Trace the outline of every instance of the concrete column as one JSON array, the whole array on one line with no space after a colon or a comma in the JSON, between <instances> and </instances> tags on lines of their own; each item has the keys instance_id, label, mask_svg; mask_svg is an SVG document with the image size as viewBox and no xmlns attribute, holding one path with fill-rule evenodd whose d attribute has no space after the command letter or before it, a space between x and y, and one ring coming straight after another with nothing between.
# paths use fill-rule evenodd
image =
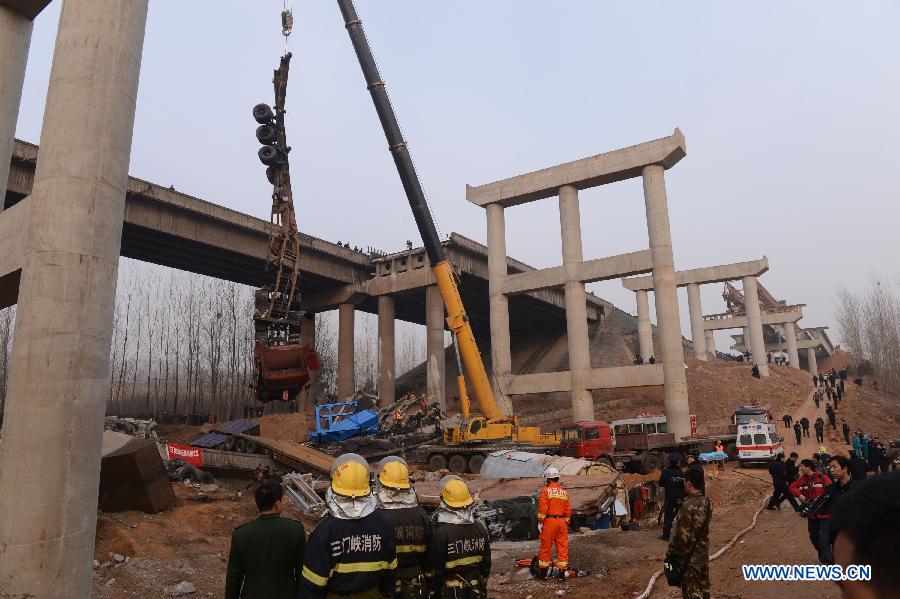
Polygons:
<instances>
[{"instance_id":1,"label":"concrete column","mask_svg":"<svg viewBox=\"0 0 900 599\"><path fill-rule=\"evenodd\" d=\"M705 331L703 327L703 316L700 295L699 284L693 283L687 285L687 290L694 355L696 359L705 361L707 360L706 339Z\"/></svg>"},{"instance_id":2,"label":"concrete column","mask_svg":"<svg viewBox=\"0 0 900 599\"><path fill-rule=\"evenodd\" d=\"M710 330L707 330L703 333L705 334L706 350L710 360L716 360L716 351L714 331Z\"/></svg>"},{"instance_id":3,"label":"concrete column","mask_svg":"<svg viewBox=\"0 0 900 599\"><path fill-rule=\"evenodd\" d=\"M744 351L749 353L750 349L750 332L749 327L742 327L742 336L743 334L742 342L744 346Z\"/></svg>"},{"instance_id":4,"label":"concrete column","mask_svg":"<svg viewBox=\"0 0 900 599\"><path fill-rule=\"evenodd\" d=\"M650 318L648 292L645 290L639 290L635 292L636 296L638 327L639 351L645 363L653 354L654 349L653 344L652 328Z\"/></svg>"},{"instance_id":5,"label":"concrete column","mask_svg":"<svg viewBox=\"0 0 900 599\"><path fill-rule=\"evenodd\" d=\"M490 319L491 353L494 395L502 413L512 415L511 402L505 393L505 377L511 373L511 356L508 299L500 290L502 281L508 275L505 233L505 218L504 207L499 204L489 204L486 209L487 221L488 267Z\"/></svg>"},{"instance_id":6,"label":"concrete column","mask_svg":"<svg viewBox=\"0 0 900 599\"><path fill-rule=\"evenodd\" d=\"M590 359L585 290L583 282L576 280L568 280L565 284L565 298L569 363L572 379L572 392L571 396L573 416L574 421L590 421L594 419L593 399L590 391L585 386L586 371L590 368ZM578 270L577 265L583 261L579 203L577 189L572 186L562 186L559 191L559 205L563 263L567 279L577 276Z\"/></svg>"},{"instance_id":7,"label":"concrete column","mask_svg":"<svg viewBox=\"0 0 900 599\"><path fill-rule=\"evenodd\" d=\"M390 406L395 400L395 302L393 297L388 295L378 296L378 388L379 406L384 407Z\"/></svg>"},{"instance_id":8,"label":"concrete column","mask_svg":"<svg viewBox=\"0 0 900 599\"><path fill-rule=\"evenodd\" d=\"M12 597L90 597L103 426L122 222L148 0L64 0L62 7L46 101L37 171L30 200L31 220L24 253L2 443L0 452L0 594Z\"/></svg>"},{"instance_id":9,"label":"concrete column","mask_svg":"<svg viewBox=\"0 0 900 599\"><path fill-rule=\"evenodd\" d=\"M816 359L815 348L806 348L808 364L809 372L812 374L818 374L817 360Z\"/></svg>"},{"instance_id":10,"label":"concrete column","mask_svg":"<svg viewBox=\"0 0 900 599\"><path fill-rule=\"evenodd\" d=\"M439 289L436 285L426 286L426 335L427 349L426 358L427 362L426 377L427 394L431 401L437 400L442 409L446 409L445 360L444 334L445 326L445 315L444 304Z\"/></svg>"},{"instance_id":11,"label":"concrete column","mask_svg":"<svg viewBox=\"0 0 900 599\"><path fill-rule=\"evenodd\" d=\"M675 273L663 167L658 165L645 166L642 173L649 242L653 263L652 273L660 347L657 352L657 359L662 361L664 376L664 402L668 429L678 440L690 434L690 412L687 390Z\"/></svg>"},{"instance_id":12,"label":"concrete column","mask_svg":"<svg viewBox=\"0 0 900 599\"><path fill-rule=\"evenodd\" d=\"M355 375L355 338L354 334L355 318L355 305L346 303L339 305L338 344L337 385L337 400L342 401L352 396L356 392Z\"/></svg>"},{"instance_id":13,"label":"concrete column","mask_svg":"<svg viewBox=\"0 0 900 599\"><path fill-rule=\"evenodd\" d=\"M762 377L767 377L769 372L766 355L758 296L758 288L756 278L752 276L746 276L742 278L746 312L748 323L751 359L758 367Z\"/></svg>"},{"instance_id":14,"label":"concrete column","mask_svg":"<svg viewBox=\"0 0 900 599\"><path fill-rule=\"evenodd\" d=\"M7 185L15 131L32 32L33 23L19 12L0 4L0 184ZM0 213L4 209L5 186L0 197Z\"/></svg>"},{"instance_id":15,"label":"concrete column","mask_svg":"<svg viewBox=\"0 0 900 599\"><path fill-rule=\"evenodd\" d=\"M798 369L800 368L796 336L796 326L792 323L786 323L783 325L788 357L791 367Z\"/></svg>"}]
</instances>

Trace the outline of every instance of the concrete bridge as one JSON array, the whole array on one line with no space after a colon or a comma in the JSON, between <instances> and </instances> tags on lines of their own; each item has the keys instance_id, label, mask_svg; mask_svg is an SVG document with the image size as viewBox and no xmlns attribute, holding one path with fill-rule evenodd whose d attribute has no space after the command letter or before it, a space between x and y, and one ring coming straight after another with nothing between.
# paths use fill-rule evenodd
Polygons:
<instances>
[{"instance_id":1,"label":"concrete bridge","mask_svg":"<svg viewBox=\"0 0 900 599\"><path fill-rule=\"evenodd\" d=\"M121 256L257 287L270 281L266 268L270 233L274 228L269 222L142 179L129 176L122 233ZM358 310L377 314L379 296L393 296L396 304L396 318L419 324L426 324L426 288L435 284L424 250L419 247L377 258L307 234L301 234L300 286L305 308L312 313L335 308L342 303L353 303ZM15 139L3 211L0 215L0 308L16 303L22 236L28 227L28 197L32 191L39 146ZM461 289L474 329L486 333L489 329L487 247L454 232L445 243L446 250L462 281ZM544 290L512 296L509 308L520 317L513 321L523 327L544 324L555 326L565 323L564 296L562 290ZM611 305L596 297L588 296L588 310L590 319L598 321ZM535 270L525 263L508 258L509 274ZM269 207L261 198L260 207Z\"/></svg>"}]
</instances>

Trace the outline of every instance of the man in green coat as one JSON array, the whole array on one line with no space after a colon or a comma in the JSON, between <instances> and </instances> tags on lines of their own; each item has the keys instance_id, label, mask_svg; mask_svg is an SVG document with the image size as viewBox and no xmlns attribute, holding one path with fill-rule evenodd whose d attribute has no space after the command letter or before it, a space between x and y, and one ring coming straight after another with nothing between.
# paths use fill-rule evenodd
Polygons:
<instances>
[{"instance_id":1,"label":"man in green coat","mask_svg":"<svg viewBox=\"0 0 900 599\"><path fill-rule=\"evenodd\" d=\"M226 578L226 599L294 599L297 595L305 551L306 535L304 528L299 522L281 517L284 492L281 484L275 481L266 481L256 489L255 498L259 513L256 519L235 529L233 533Z\"/></svg>"}]
</instances>

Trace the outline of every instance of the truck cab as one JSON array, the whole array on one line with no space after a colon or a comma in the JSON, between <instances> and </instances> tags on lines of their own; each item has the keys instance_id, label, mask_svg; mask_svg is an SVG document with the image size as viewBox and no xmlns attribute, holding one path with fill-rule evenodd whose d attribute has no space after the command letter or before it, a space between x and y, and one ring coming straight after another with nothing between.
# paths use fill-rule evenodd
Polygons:
<instances>
[{"instance_id":1,"label":"truck cab","mask_svg":"<svg viewBox=\"0 0 900 599\"><path fill-rule=\"evenodd\" d=\"M778 435L776 427L773 423L759 422L737 425L738 432L737 441L737 450L739 462L743 466L749 463L769 463L779 454L784 453L782 438Z\"/></svg>"},{"instance_id":2,"label":"truck cab","mask_svg":"<svg viewBox=\"0 0 900 599\"><path fill-rule=\"evenodd\" d=\"M610 425L604 421L583 421L563 423L561 427L560 455L565 456L596 460L602 456L611 454L613 450L612 434Z\"/></svg>"}]
</instances>

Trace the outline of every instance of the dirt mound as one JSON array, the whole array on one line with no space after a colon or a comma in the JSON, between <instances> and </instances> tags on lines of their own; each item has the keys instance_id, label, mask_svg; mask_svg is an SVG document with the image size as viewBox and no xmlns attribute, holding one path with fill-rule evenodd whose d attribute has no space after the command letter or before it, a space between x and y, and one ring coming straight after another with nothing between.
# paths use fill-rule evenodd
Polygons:
<instances>
[{"instance_id":1,"label":"dirt mound","mask_svg":"<svg viewBox=\"0 0 900 599\"><path fill-rule=\"evenodd\" d=\"M290 413L286 414L273 414L254 419L260 426L260 436L272 439L292 441L306 441L308 436L310 423L306 414L298 413Z\"/></svg>"},{"instance_id":2,"label":"dirt mound","mask_svg":"<svg viewBox=\"0 0 900 599\"><path fill-rule=\"evenodd\" d=\"M842 419L846 419L852 433L859 429L871 436L876 436L887 446L890 440L900 439L900 398L881 391L876 391L869 387L858 387L852 383L845 386L846 392L845 399L838 404L837 415L838 430Z\"/></svg>"},{"instance_id":3,"label":"dirt mound","mask_svg":"<svg viewBox=\"0 0 900 599\"><path fill-rule=\"evenodd\" d=\"M852 359L852 355L844 350L839 346L836 346L833 355L817 360L817 367L820 372L830 372L832 368L838 371L848 366Z\"/></svg>"}]
</instances>

